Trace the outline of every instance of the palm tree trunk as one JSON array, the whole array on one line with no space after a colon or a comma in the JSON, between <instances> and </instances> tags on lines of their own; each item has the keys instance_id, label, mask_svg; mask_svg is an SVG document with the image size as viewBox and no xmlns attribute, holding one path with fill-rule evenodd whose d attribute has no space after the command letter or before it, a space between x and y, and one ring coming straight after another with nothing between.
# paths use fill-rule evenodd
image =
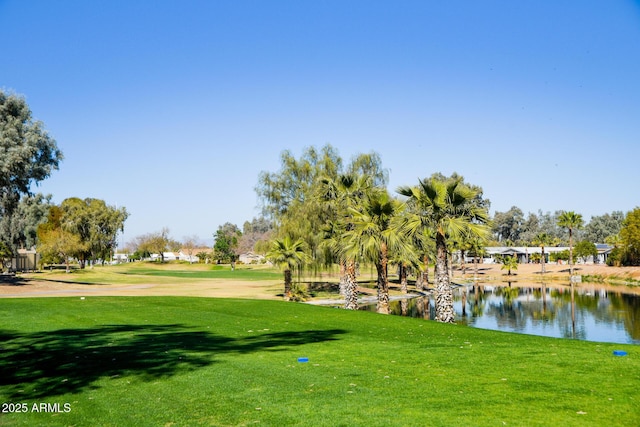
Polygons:
<instances>
[{"instance_id":1,"label":"palm tree trunk","mask_svg":"<svg viewBox=\"0 0 640 427\"><path fill-rule=\"evenodd\" d=\"M383 314L389 314L389 292L387 268L388 261L387 254L387 247L385 243L382 243L380 248L379 261L376 265L377 273L377 294L378 298L377 307L377 312Z\"/></svg>"},{"instance_id":2,"label":"palm tree trunk","mask_svg":"<svg viewBox=\"0 0 640 427\"><path fill-rule=\"evenodd\" d=\"M345 295L345 309L356 310L358 309L358 303L357 299L358 295L356 277L356 266L354 260L348 260L346 264L346 280Z\"/></svg>"},{"instance_id":3,"label":"palm tree trunk","mask_svg":"<svg viewBox=\"0 0 640 427\"><path fill-rule=\"evenodd\" d=\"M290 269L286 269L288 270L284 270L284 300L289 301L291 297L291 289L292 277L292 273Z\"/></svg>"},{"instance_id":4,"label":"palm tree trunk","mask_svg":"<svg viewBox=\"0 0 640 427\"><path fill-rule=\"evenodd\" d=\"M462 316L465 317L466 317L466 310L467 296L467 292L466 287L462 293Z\"/></svg>"},{"instance_id":5,"label":"palm tree trunk","mask_svg":"<svg viewBox=\"0 0 640 427\"><path fill-rule=\"evenodd\" d=\"M429 273L428 272L428 256L425 254L423 258L423 271L418 274L420 274L416 279L416 289L417 291L421 291L428 286Z\"/></svg>"},{"instance_id":6,"label":"palm tree trunk","mask_svg":"<svg viewBox=\"0 0 640 427\"><path fill-rule=\"evenodd\" d=\"M477 254L474 253L474 280L477 280L478 272L478 258Z\"/></svg>"},{"instance_id":7,"label":"palm tree trunk","mask_svg":"<svg viewBox=\"0 0 640 427\"><path fill-rule=\"evenodd\" d=\"M575 290L573 280L571 280L571 308L572 330L572 337L576 339L576 330L575 303Z\"/></svg>"},{"instance_id":8,"label":"palm tree trunk","mask_svg":"<svg viewBox=\"0 0 640 427\"><path fill-rule=\"evenodd\" d=\"M347 262L344 258L340 260L340 276L339 289L339 293L341 297L345 297L346 295L347 279L347 273L346 275L347 267Z\"/></svg>"},{"instance_id":9,"label":"palm tree trunk","mask_svg":"<svg viewBox=\"0 0 640 427\"><path fill-rule=\"evenodd\" d=\"M435 320L445 323L454 323L453 296L450 284L448 268L448 257L445 236L440 233L436 233L436 276L435 281L436 293L435 297L436 307L436 313Z\"/></svg>"},{"instance_id":10,"label":"palm tree trunk","mask_svg":"<svg viewBox=\"0 0 640 427\"><path fill-rule=\"evenodd\" d=\"M573 284L573 265L572 246L572 230L573 229L569 228L569 260L570 274L570 278L572 282L572 286Z\"/></svg>"},{"instance_id":11,"label":"palm tree trunk","mask_svg":"<svg viewBox=\"0 0 640 427\"><path fill-rule=\"evenodd\" d=\"M405 294L408 292L407 285L408 285L407 278L407 267L405 264L401 263L400 268L400 278L401 292Z\"/></svg>"},{"instance_id":12,"label":"palm tree trunk","mask_svg":"<svg viewBox=\"0 0 640 427\"><path fill-rule=\"evenodd\" d=\"M428 255L424 255L423 259L424 269L423 274L424 282L425 286L427 286L429 281L429 277L428 268L429 260Z\"/></svg>"}]
</instances>

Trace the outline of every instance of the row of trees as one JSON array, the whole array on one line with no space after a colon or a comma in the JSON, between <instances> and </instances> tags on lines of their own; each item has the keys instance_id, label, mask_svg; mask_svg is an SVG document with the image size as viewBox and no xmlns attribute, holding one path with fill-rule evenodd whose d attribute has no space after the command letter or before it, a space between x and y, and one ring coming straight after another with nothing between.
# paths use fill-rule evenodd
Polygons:
<instances>
[{"instance_id":1,"label":"row of trees","mask_svg":"<svg viewBox=\"0 0 640 427\"><path fill-rule=\"evenodd\" d=\"M50 196L31 193L32 187L48 177L64 158L55 141L47 132L42 122L33 119L31 111L23 97L0 90L0 256L5 259L13 257L20 248L30 249L37 246L43 262L67 262L70 257L78 258L83 268L87 261L105 260L115 248L116 233L122 229L128 214L124 208L115 208L98 199L68 198L58 206L52 204Z\"/></svg>"},{"instance_id":2,"label":"row of trees","mask_svg":"<svg viewBox=\"0 0 640 427\"><path fill-rule=\"evenodd\" d=\"M569 234L568 229L559 225L560 218L564 211L529 213L525 216L520 208L514 206L505 212L494 212L491 229L493 241L488 243L497 246L527 246L540 234L544 233L556 241L558 245L569 245ZM611 241L620 233L625 216L621 210L598 216L593 216L590 221L574 231L573 240L578 241L587 241L596 244Z\"/></svg>"},{"instance_id":3,"label":"row of trees","mask_svg":"<svg viewBox=\"0 0 640 427\"><path fill-rule=\"evenodd\" d=\"M638 208L625 214L619 211L599 216L594 216L586 225L582 216L574 212L556 211L553 215L549 213L536 215L530 213L525 221L521 210L513 206L508 212L496 212L492 222L493 241L488 242L488 245L497 246L532 245L541 247L543 253L540 259L543 265L544 273L544 248L563 245L570 247L566 255L562 253L555 254L555 258L566 260L573 265L573 257L574 241L576 256L585 259L597 256L596 243L606 243L614 247L607 260L610 265L640 265L640 258L638 248L640 244L640 216Z\"/></svg>"},{"instance_id":4,"label":"row of trees","mask_svg":"<svg viewBox=\"0 0 640 427\"><path fill-rule=\"evenodd\" d=\"M263 214L275 224L275 238L267 257L284 267L285 275L285 295L289 292L293 270L305 267L319 269L332 264L340 265L340 289L345 298L345 308L357 309L357 265L369 262L377 268L378 312L388 313L388 265L398 265L401 287L405 290L408 271L415 271L418 286L428 280L428 263L435 260L436 319L446 322L453 322L453 308L449 276L450 255L454 252L478 256L487 245L533 244L542 248L541 263L544 272L545 248L562 244L569 245L568 259L572 270L576 237L583 238L577 245L579 256L595 255L595 245L586 239L624 242L626 259L632 260L636 245L627 236L632 228L634 213L624 216L620 211L594 218L585 226L581 215L571 211L524 216L516 206L506 213L497 212L492 222L488 213L490 202L483 195L482 188L465 182L463 177L456 174L448 177L438 173L418 181L417 185L398 187L396 198L387 191L388 174L376 153L359 154L346 165L334 147L327 145L319 149L308 147L298 159L289 150L282 153L280 171L260 173L256 191L263 204Z\"/></svg>"},{"instance_id":5,"label":"row of trees","mask_svg":"<svg viewBox=\"0 0 640 427\"><path fill-rule=\"evenodd\" d=\"M263 203L264 211L276 224L277 236L268 255L271 259L284 266L286 282L291 276L290 271L307 263L317 268L333 263L340 265L341 279L341 291L345 297L345 309L357 309L357 266L361 263L372 263L377 269L378 311L386 314L389 310L389 293L388 267L391 262L400 267L405 290L407 270L412 268L425 272L430 259L436 259L436 319L443 322L453 322L454 318L452 294L449 279L449 254L453 246L477 247L489 236L488 215L489 201L483 198L481 188L467 184L461 176L445 177L438 173L419 181L417 185L401 187L397 191L404 199L393 197L386 189L388 175L376 153L357 155L346 167L334 147L328 145L320 149L308 148L298 160L287 151L282 154L282 169L276 173L262 172L256 189Z\"/></svg>"},{"instance_id":6,"label":"row of trees","mask_svg":"<svg viewBox=\"0 0 640 427\"><path fill-rule=\"evenodd\" d=\"M159 231L137 236L126 244L125 251L129 253L129 258L134 260L147 258L152 254L159 254L164 263L164 253L183 251L191 257L196 257L203 261L207 260L218 263L229 263L234 264L239 254L254 251L264 254L267 250L272 230L272 224L263 217L244 222L242 231L234 224L228 222L218 227L217 231L213 234L214 244L212 248L207 248L198 236L185 236L181 242L170 237L169 231L166 227Z\"/></svg>"}]
</instances>

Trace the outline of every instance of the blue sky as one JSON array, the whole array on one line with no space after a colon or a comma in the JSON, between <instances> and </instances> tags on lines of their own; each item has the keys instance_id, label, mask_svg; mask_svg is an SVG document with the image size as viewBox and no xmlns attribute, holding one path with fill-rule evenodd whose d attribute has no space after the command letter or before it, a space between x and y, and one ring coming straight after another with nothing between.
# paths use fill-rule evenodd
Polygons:
<instances>
[{"instance_id":1,"label":"blue sky","mask_svg":"<svg viewBox=\"0 0 640 427\"><path fill-rule=\"evenodd\" d=\"M228 221L240 225L260 213L254 188L260 171L278 171L280 154L286 148L299 155L305 147L333 144L347 161L358 152L378 151L390 173L390 190L438 172L462 174L468 182L482 186L494 212L517 206L525 212L573 210L588 218L616 210L628 211L639 205L640 155L640 2L636 1L406 1L92 1L0 0L0 35L3 41L0 88L24 95L36 119L42 120L66 156L61 168L34 190L52 194L57 204L68 197L97 197L131 212L122 241L167 226L176 240L193 234L209 241L218 226Z\"/></svg>"}]
</instances>

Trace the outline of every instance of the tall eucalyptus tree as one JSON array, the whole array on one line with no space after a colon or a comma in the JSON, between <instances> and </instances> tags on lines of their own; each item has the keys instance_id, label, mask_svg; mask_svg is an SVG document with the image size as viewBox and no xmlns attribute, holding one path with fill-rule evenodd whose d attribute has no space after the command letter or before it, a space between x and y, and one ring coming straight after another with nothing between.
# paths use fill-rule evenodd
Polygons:
<instances>
[{"instance_id":1,"label":"tall eucalyptus tree","mask_svg":"<svg viewBox=\"0 0 640 427\"><path fill-rule=\"evenodd\" d=\"M64 158L55 141L48 133L42 122L33 120L31 111L24 98L20 96L6 92L0 89L0 241L7 250L14 253L21 246L25 244L25 236L20 232L19 223L13 216L20 214L19 209L21 196L31 194L31 186L49 177L53 170L57 170L60 162Z\"/></svg>"}]
</instances>

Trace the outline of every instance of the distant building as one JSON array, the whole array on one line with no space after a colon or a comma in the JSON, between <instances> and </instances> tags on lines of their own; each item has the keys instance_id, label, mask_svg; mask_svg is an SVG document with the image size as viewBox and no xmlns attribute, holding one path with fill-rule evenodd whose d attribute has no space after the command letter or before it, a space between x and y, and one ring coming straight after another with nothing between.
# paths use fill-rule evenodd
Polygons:
<instances>
[{"instance_id":1,"label":"distant building","mask_svg":"<svg viewBox=\"0 0 640 427\"><path fill-rule=\"evenodd\" d=\"M256 254L252 252L249 252L239 255L238 261L243 263L244 264L254 264L263 263L265 259L266 258L262 255Z\"/></svg>"},{"instance_id":2,"label":"distant building","mask_svg":"<svg viewBox=\"0 0 640 427\"><path fill-rule=\"evenodd\" d=\"M542 248L538 246L532 246L528 247L485 247L486 254L483 263L497 263L497 256L516 256L519 263L529 263L531 255L536 254L542 255ZM601 264L605 263L608 256L613 248L608 245L597 244L596 247L598 251L598 255L596 259L589 257L585 263L596 263ZM561 247L551 246L544 248L545 256L545 262L549 262L549 254L570 250L569 247ZM474 258L466 256L464 261L472 262Z\"/></svg>"},{"instance_id":3,"label":"distant building","mask_svg":"<svg viewBox=\"0 0 640 427\"><path fill-rule=\"evenodd\" d=\"M10 270L14 272L34 271L37 270L40 258L38 253L34 250L18 249L18 255L12 258Z\"/></svg>"}]
</instances>

